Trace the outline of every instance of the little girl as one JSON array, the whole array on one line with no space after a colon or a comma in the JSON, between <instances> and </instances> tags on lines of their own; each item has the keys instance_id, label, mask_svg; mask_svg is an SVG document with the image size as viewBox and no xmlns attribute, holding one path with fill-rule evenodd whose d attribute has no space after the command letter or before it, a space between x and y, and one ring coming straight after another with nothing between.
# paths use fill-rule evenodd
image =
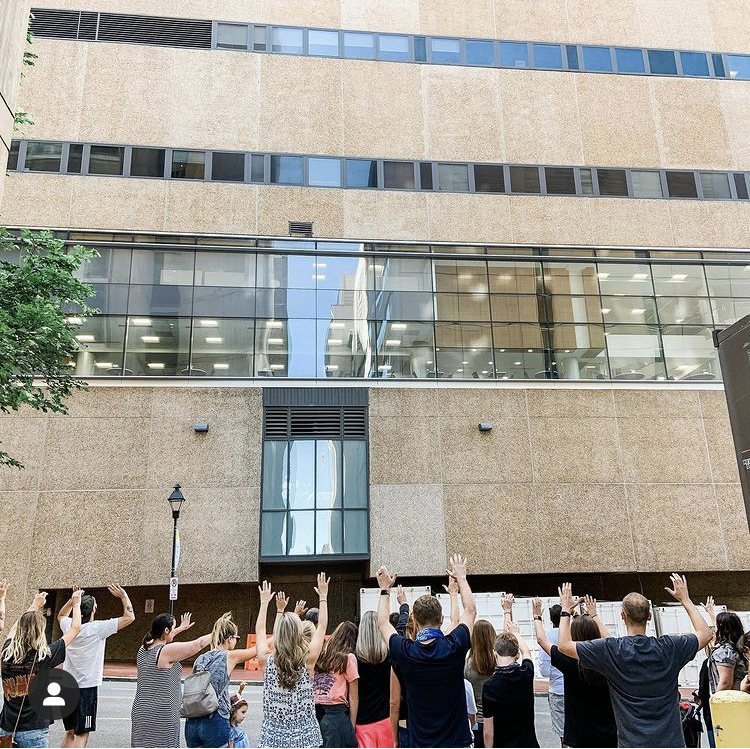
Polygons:
<instances>
[{"instance_id":1,"label":"little girl","mask_svg":"<svg viewBox=\"0 0 750 749\"><path fill-rule=\"evenodd\" d=\"M230 720L231 738L228 746L242 749L250 747L245 733L241 726L248 712L248 702L241 696L246 684L243 680L240 685L237 693L231 697L230 704Z\"/></svg>"}]
</instances>

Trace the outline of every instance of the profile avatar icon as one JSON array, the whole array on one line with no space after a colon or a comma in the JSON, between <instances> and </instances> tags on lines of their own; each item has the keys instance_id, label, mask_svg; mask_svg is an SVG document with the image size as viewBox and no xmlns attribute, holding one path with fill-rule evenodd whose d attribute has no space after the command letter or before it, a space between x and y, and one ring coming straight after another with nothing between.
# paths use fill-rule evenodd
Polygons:
<instances>
[{"instance_id":1,"label":"profile avatar icon","mask_svg":"<svg viewBox=\"0 0 750 749\"><path fill-rule=\"evenodd\" d=\"M48 682L47 688L48 696L44 699L42 703L44 707L65 707L65 700L63 697L59 696L61 691L61 685L55 681Z\"/></svg>"}]
</instances>

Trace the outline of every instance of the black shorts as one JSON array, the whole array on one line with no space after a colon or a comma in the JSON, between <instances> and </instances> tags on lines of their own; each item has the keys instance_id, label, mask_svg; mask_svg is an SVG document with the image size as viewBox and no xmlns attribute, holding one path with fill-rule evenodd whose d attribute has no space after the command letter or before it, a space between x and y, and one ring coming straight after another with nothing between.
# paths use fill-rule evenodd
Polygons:
<instances>
[{"instance_id":1,"label":"black shorts","mask_svg":"<svg viewBox=\"0 0 750 749\"><path fill-rule=\"evenodd\" d=\"M96 731L96 721L98 701L98 687L92 687L88 688L81 688L78 706L71 714L62 719L66 731L73 731L75 735L83 735Z\"/></svg>"}]
</instances>

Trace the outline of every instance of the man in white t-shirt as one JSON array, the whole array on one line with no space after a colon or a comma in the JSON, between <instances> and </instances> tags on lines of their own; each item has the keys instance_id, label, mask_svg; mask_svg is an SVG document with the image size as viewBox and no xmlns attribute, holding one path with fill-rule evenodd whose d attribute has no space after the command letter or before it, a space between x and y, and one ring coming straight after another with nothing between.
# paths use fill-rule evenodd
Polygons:
<instances>
[{"instance_id":1,"label":"man in white t-shirt","mask_svg":"<svg viewBox=\"0 0 750 749\"><path fill-rule=\"evenodd\" d=\"M63 668L75 678L80 689L80 698L76 711L63 719L66 732L61 747L87 747L89 733L96 730L98 687L102 684L106 638L135 622L134 610L125 590L118 585L110 585L107 590L122 601L123 613L121 617L98 621L94 619L97 609L96 599L90 595L82 596L81 603L82 625L79 635L66 649ZM72 619L68 616L72 607L72 599L63 606L58 615L59 624L63 633L67 632L71 625Z\"/></svg>"}]
</instances>

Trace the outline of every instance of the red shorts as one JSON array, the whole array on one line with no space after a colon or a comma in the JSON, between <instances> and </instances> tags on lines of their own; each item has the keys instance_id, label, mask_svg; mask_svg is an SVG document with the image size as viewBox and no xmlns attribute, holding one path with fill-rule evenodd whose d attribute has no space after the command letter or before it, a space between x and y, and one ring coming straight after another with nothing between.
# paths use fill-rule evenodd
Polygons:
<instances>
[{"instance_id":1,"label":"red shorts","mask_svg":"<svg viewBox=\"0 0 750 749\"><path fill-rule=\"evenodd\" d=\"M385 719L371 724L357 725L355 731L358 747L370 749L389 748L394 747L394 740L390 718Z\"/></svg>"}]
</instances>

